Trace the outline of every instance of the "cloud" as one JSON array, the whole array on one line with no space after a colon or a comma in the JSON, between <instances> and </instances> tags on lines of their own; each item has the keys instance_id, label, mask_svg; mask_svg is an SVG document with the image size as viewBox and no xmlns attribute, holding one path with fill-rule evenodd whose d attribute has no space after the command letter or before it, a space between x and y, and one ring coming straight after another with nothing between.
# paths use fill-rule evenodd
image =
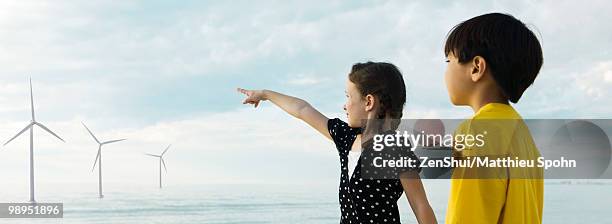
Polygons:
<instances>
[{"instance_id":1,"label":"cloud","mask_svg":"<svg viewBox=\"0 0 612 224\"><path fill-rule=\"evenodd\" d=\"M575 75L576 82L579 86L588 96L593 97L597 99L601 99L602 97L609 98L612 94L611 90L612 88L612 61L605 61L597 64L590 70L585 73L581 74Z\"/></svg>"},{"instance_id":2,"label":"cloud","mask_svg":"<svg viewBox=\"0 0 612 224\"><path fill-rule=\"evenodd\" d=\"M121 105L106 107L116 114L141 114L154 121L180 112L193 113L195 108L183 107L174 109L149 98L176 93L177 98L188 97L189 91L179 91L184 82L199 83L200 88L215 91L219 88L233 89L237 83L249 81L252 85L284 91L292 89L297 84L312 84L320 87L301 90L300 94L312 94L313 98L338 99L331 103L319 102L325 109L342 102L342 97L326 97L330 89L342 87L347 73L353 63L369 60L388 61L397 64L405 75L411 105L419 107L435 108L439 105L449 105L442 78L444 68L442 46L448 30L459 22L479 14L495 11L511 13L527 23L541 34L545 55L545 65L538 79L546 83L530 90L522 102L531 105L537 101L531 94L536 95L560 85L557 70L567 73L580 72L609 55L608 46L612 31L584 25L606 20L608 4L601 0L584 6L570 1L553 2L505 1L473 5L458 2L450 4L393 1L382 3L359 4L344 2L317 4L263 2L253 5L190 1L178 3L100 2L91 3L75 2L56 2L4 1L2 6L8 11L0 19L0 28L5 34L0 39L4 43L0 63L3 81L19 82L26 75L34 75L37 81L55 85L68 82L77 82L90 89L99 88L100 82L112 88L98 95L97 99L121 99ZM149 115L142 106L143 100L161 114L157 116ZM228 103L222 103L221 110L233 109ZM205 102L215 100L207 97L214 94L202 94ZM584 15L574 18L565 17L569 13ZM292 74L309 74L307 79ZM278 83L288 83L293 85L283 86ZM161 91L159 85L166 85Z\"/></svg>"},{"instance_id":3,"label":"cloud","mask_svg":"<svg viewBox=\"0 0 612 224\"><path fill-rule=\"evenodd\" d=\"M287 81L288 84L300 86L307 85L316 85L329 80L329 79L321 77L318 77L310 74L308 75L299 74Z\"/></svg>"}]
</instances>

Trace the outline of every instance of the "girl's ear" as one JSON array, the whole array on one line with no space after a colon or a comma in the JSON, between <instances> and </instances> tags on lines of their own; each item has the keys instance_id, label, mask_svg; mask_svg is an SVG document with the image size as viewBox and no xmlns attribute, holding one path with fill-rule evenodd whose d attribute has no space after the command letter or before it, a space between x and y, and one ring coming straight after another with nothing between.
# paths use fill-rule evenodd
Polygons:
<instances>
[{"instance_id":1,"label":"girl's ear","mask_svg":"<svg viewBox=\"0 0 612 224\"><path fill-rule=\"evenodd\" d=\"M475 56L472 61L472 68L470 76L471 76L471 80L474 82L476 82L478 81L484 76L486 68L486 61L483 57L479 56Z\"/></svg>"},{"instance_id":2,"label":"girl's ear","mask_svg":"<svg viewBox=\"0 0 612 224\"><path fill-rule=\"evenodd\" d=\"M366 112L369 112L373 110L376 99L373 95L369 94L365 96L365 108Z\"/></svg>"}]
</instances>

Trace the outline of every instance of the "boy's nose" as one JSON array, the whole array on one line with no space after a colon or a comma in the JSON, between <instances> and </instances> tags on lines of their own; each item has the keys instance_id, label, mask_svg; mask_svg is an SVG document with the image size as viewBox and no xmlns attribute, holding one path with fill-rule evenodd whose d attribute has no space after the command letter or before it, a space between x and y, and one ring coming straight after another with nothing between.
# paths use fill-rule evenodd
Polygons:
<instances>
[{"instance_id":1,"label":"boy's nose","mask_svg":"<svg viewBox=\"0 0 612 224\"><path fill-rule=\"evenodd\" d=\"M343 110L346 111L347 109L346 108L346 104L343 105Z\"/></svg>"}]
</instances>

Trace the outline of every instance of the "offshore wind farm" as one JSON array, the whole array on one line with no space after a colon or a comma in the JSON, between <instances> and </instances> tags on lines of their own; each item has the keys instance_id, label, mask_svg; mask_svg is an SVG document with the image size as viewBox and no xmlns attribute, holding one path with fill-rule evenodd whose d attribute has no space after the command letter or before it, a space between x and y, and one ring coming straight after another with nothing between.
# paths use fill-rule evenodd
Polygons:
<instances>
[{"instance_id":1,"label":"offshore wind farm","mask_svg":"<svg viewBox=\"0 0 612 224\"><path fill-rule=\"evenodd\" d=\"M11 138L6 141L3 146L7 145L27 131L29 131L29 202L34 204L39 203L35 197L36 182L35 181L35 155L34 128L38 127L63 142L66 141L42 123L36 120L35 107L32 80L30 77L29 82L29 105L30 113L29 113L31 120L27 125ZM98 168L98 198L104 198L103 190L102 165L102 148L106 145L127 140L125 138L109 140L100 140L89 128L84 122L81 122L82 125L95 142L97 146L96 156L91 171L93 172L97 164ZM162 175L161 170L162 164L166 170L166 166L163 157L170 147L169 144L160 155L146 154L149 155L154 156L159 158L160 167L159 180L159 188L162 189L161 180Z\"/></svg>"}]
</instances>

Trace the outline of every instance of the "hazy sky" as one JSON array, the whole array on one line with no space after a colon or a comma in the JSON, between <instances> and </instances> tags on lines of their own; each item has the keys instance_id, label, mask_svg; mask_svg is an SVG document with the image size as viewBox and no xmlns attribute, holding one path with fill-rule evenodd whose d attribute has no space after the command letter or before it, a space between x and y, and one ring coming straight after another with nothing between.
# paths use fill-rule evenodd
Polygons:
<instances>
[{"instance_id":1,"label":"hazy sky","mask_svg":"<svg viewBox=\"0 0 612 224\"><path fill-rule=\"evenodd\" d=\"M158 161L142 153L159 153L169 144L174 144L167 156L167 184L227 182L337 181L339 171L337 154L333 145L306 125L265 102L257 110L241 104L242 96L235 92L235 87L271 89L304 98L328 116L344 118L342 108L346 75L353 63L370 60L392 62L402 70L408 89L408 101L404 114L408 117L463 118L472 112L467 108L453 107L449 102L443 81L444 63L443 45L447 32L459 22L484 13L497 12L510 13L529 25L540 38L544 52L544 65L535 83L525 94L516 108L527 118L610 118L612 101L612 30L605 21L612 21L612 5L605 1L494 1L437 2L388 1L331 1L292 3L284 1L218 1L0 1L0 139L3 144L29 122L28 78L32 76L37 119L66 139L67 143L62 143L37 128L35 132L37 181L42 185L53 182L79 182L96 191L97 173L90 173L97 146L79 122L84 121L100 139L128 138L128 141L109 145L103 150L104 178L107 182L157 184ZM28 138L26 134L0 149L0 178L26 193L28 182Z\"/></svg>"}]
</instances>

